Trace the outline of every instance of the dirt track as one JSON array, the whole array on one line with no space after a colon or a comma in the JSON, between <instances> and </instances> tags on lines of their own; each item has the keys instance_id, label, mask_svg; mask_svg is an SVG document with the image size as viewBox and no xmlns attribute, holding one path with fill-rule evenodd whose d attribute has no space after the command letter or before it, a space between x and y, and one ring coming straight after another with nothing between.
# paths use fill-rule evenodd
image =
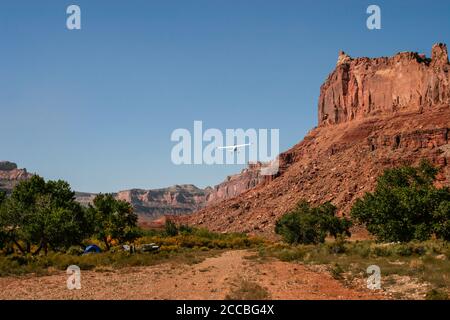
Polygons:
<instances>
[{"instance_id":1,"label":"dirt track","mask_svg":"<svg viewBox=\"0 0 450 320\"><path fill-rule=\"evenodd\" d=\"M255 282L267 289L272 299L379 299L383 297L365 289L357 290L346 288L338 281L334 279L327 273L313 271L302 265L278 261L257 262L251 259L245 259L253 253L246 251L228 251L217 257L209 258L196 265L165 264L146 267L137 267L99 272L93 271L82 271L81 280L82 286L81 290L67 290L66 285L67 274L63 272L49 276L5 277L0 279L0 299L180 299L224 299L231 289L243 279Z\"/></svg>"}]
</instances>

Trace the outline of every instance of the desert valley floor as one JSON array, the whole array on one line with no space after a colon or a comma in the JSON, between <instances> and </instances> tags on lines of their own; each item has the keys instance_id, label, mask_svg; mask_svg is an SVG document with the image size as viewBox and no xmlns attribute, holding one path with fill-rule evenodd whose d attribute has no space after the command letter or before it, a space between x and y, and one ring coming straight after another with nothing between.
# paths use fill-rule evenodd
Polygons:
<instances>
[{"instance_id":1,"label":"desert valley floor","mask_svg":"<svg viewBox=\"0 0 450 320\"><path fill-rule=\"evenodd\" d=\"M59 271L47 276L36 276L32 275L15 277L0 277L0 299L111 299L115 300L132 299L225 299L242 280L251 281L267 289L269 299L389 299L392 293L371 291L365 288L365 283L359 283L351 287L345 286L339 281L335 279L326 271L317 266L311 266L274 260L258 261L254 252L245 250L234 250L224 252L216 256L207 258L200 263L192 265L176 265L169 263L145 267L136 267L120 269L105 269L94 271L82 271L82 288L78 290L68 290L66 286L67 274L63 271Z\"/></svg>"}]
</instances>

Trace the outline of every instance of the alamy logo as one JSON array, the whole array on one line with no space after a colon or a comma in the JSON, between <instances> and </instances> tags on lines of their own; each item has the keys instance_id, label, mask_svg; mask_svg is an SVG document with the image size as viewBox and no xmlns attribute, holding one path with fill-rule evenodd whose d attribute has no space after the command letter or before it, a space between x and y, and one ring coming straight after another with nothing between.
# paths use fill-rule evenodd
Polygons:
<instances>
[{"instance_id":1,"label":"alamy logo","mask_svg":"<svg viewBox=\"0 0 450 320\"><path fill-rule=\"evenodd\" d=\"M66 13L70 15L67 17L66 23L67 29L72 30L80 30L81 28L81 10L79 6L77 5L71 5L67 7L66 12Z\"/></svg>"},{"instance_id":2,"label":"alamy logo","mask_svg":"<svg viewBox=\"0 0 450 320\"><path fill-rule=\"evenodd\" d=\"M78 290L81 289L81 271L79 267L75 265L71 265L67 268L66 272L69 276L66 281L67 285L67 289L71 290L76 289Z\"/></svg>"},{"instance_id":3,"label":"alamy logo","mask_svg":"<svg viewBox=\"0 0 450 320\"><path fill-rule=\"evenodd\" d=\"M367 19L366 24L367 28L370 30L378 29L377 30L381 29L381 10L379 6L377 5L370 5L367 9L367 14L371 14Z\"/></svg>"},{"instance_id":4,"label":"alamy logo","mask_svg":"<svg viewBox=\"0 0 450 320\"><path fill-rule=\"evenodd\" d=\"M367 268L366 273L370 275L367 279L367 288L373 290L377 290L381 289L381 270L379 266L375 265L371 265Z\"/></svg>"},{"instance_id":5,"label":"alamy logo","mask_svg":"<svg viewBox=\"0 0 450 320\"><path fill-rule=\"evenodd\" d=\"M234 164L261 163L261 175L272 175L278 172L279 165L278 161L279 147L279 129L246 129L226 129L224 134L218 129L212 128L208 129L203 132L203 125L202 121L194 121L193 136L188 129L180 128L173 131L171 135L171 141L178 142L172 149L171 156L172 162L177 165L186 164L204 164L208 165L221 164ZM207 142L205 146L202 143Z\"/></svg>"}]
</instances>

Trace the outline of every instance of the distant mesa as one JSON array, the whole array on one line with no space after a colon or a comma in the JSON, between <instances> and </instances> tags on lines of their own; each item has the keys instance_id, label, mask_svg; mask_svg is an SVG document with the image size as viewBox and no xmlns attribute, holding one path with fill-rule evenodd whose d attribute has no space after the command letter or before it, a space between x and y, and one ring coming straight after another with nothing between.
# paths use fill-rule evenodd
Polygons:
<instances>
[{"instance_id":1,"label":"distant mesa","mask_svg":"<svg viewBox=\"0 0 450 320\"><path fill-rule=\"evenodd\" d=\"M18 169L17 164L9 161L0 161L0 191L5 191L9 194L15 186L21 181L30 178L33 174L28 173L26 169Z\"/></svg>"}]
</instances>

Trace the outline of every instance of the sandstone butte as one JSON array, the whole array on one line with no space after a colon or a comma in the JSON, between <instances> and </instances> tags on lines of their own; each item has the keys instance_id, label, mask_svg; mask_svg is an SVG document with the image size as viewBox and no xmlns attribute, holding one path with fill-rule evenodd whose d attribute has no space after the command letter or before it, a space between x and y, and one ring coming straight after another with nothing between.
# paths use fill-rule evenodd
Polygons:
<instances>
[{"instance_id":1,"label":"sandstone butte","mask_svg":"<svg viewBox=\"0 0 450 320\"><path fill-rule=\"evenodd\" d=\"M294 207L299 200L304 199L315 205L329 200L338 207L340 215L347 216L354 201L365 193L374 189L377 177L387 168L408 164L416 164L425 157L440 168L436 183L441 186L449 185L450 179L449 163L450 159L449 129L450 125L450 78L447 48L445 44L434 44L431 57L411 52L401 52L392 57L368 58L353 58L341 51L336 67L321 87L318 103L318 126L311 130L301 142L279 155L280 167L278 174L257 181L255 186L237 195L225 200L213 202L190 216L178 218L179 222L205 227L215 231L240 232L273 235L275 220ZM237 185L240 180L237 175L234 180Z\"/></svg>"}]
</instances>

